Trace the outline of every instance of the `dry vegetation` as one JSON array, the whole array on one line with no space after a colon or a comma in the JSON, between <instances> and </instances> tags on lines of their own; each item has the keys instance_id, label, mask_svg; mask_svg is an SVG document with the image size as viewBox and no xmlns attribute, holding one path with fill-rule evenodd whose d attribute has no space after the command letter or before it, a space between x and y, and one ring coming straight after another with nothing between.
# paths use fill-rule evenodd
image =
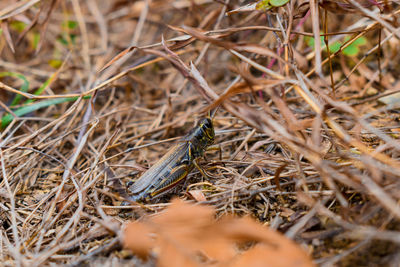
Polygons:
<instances>
[{"instance_id":1,"label":"dry vegetation","mask_svg":"<svg viewBox=\"0 0 400 267\"><path fill-rule=\"evenodd\" d=\"M155 264L166 266L181 250L159 251L152 242L133 253L121 247L122 224L137 218L148 232L167 232L168 221L157 225L149 216L166 209L172 196L178 196L187 202L207 204L215 209L217 217L246 215L294 240L316 264L326 266L398 266L400 259L400 141L399 19L400 7L397 1L355 0L339 1L291 0L279 7L264 10L248 1L210 0L151 1L1 0L0 5L0 113L1 119L0 146L0 263L6 266L32 266L56 264L107 264L114 266L151 266ZM201 164L210 177L205 179L196 170L170 193L150 203L134 203L130 206L120 206L126 196L125 185L153 164L208 111L219 107L213 120L216 131L216 143L222 151L209 151ZM253 241L235 248L236 253L244 251L259 241L250 230L252 223L243 226L245 241ZM206 231L211 234L221 224L208 223ZM293 254L284 250L273 259L285 259ZM199 257L195 262L216 266L214 262ZM136 254L149 256L148 261L140 261ZM202 216L191 213L195 222ZM283 245L290 241L280 236Z\"/></svg>"}]
</instances>

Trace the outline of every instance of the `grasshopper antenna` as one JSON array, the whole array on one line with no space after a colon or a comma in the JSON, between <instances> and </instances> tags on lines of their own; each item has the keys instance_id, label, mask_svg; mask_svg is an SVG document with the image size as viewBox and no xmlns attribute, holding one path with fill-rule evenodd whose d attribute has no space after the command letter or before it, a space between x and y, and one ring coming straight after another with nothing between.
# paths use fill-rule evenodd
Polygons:
<instances>
[{"instance_id":1,"label":"grasshopper antenna","mask_svg":"<svg viewBox=\"0 0 400 267\"><path fill-rule=\"evenodd\" d=\"M210 110L209 109L208 114L207 116L211 119L212 119L214 118L216 113L218 110L220 106L218 105L214 110Z\"/></svg>"}]
</instances>

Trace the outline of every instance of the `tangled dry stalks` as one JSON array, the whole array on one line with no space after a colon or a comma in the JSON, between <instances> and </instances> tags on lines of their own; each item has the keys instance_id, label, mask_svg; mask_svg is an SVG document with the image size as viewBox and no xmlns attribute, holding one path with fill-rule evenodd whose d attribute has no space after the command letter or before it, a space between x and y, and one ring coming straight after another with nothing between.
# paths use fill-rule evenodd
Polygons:
<instances>
[{"instance_id":1,"label":"tangled dry stalks","mask_svg":"<svg viewBox=\"0 0 400 267\"><path fill-rule=\"evenodd\" d=\"M164 209L172 196L178 196L188 202L212 205L218 214L248 215L300 244L316 264L350 266L375 264L395 266L400 260L400 142L399 19L400 7L397 1L354 0L342 1L291 0L281 6L265 10L251 2L234 1L188 0L166 1L151 0L135 1L22 0L0 2L0 112L2 129L0 133L0 262L6 266L65 264L72 265L101 263L116 266L127 264L155 264L141 262L133 255L120 247L121 226L127 221L146 217ZM125 185L153 164L208 111L219 108L213 119L216 131L215 143L222 150L208 152L201 164L210 177L205 180L197 170L169 194L151 203L136 203L123 207Z\"/></svg>"}]
</instances>

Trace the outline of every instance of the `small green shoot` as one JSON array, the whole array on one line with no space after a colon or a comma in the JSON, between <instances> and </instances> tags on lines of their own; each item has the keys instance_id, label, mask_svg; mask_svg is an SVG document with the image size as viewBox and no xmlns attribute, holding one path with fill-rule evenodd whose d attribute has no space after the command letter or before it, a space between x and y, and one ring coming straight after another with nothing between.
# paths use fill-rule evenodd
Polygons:
<instances>
[{"instance_id":1,"label":"small green shoot","mask_svg":"<svg viewBox=\"0 0 400 267\"><path fill-rule=\"evenodd\" d=\"M31 104L37 100L33 99L28 99L24 102L24 106L14 109L12 107L20 103L22 98L21 94L17 94L13 100L10 106L16 116L22 116L39 109L48 106L71 101L75 101L79 97L64 98L50 99L38 102ZM29 92L29 82L25 76L21 74L12 72L0 72L0 78L8 76L19 78L24 82L20 88L21 92ZM48 78L33 94L36 95L41 95L46 88L51 84L58 75L58 70ZM10 114L6 114L1 118L0 123L0 128L3 129L12 121L14 117ZM86 96L82 98L87 100L91 96Z\"/></svg>"},{"instance_id":2,"label":"small green shoot","mask_svg":"<svg viewBox=\"0 0 400 267\"><path fill-rule=\"evenodd\" d=\"M40 39L40 34L35 32L32 35L31 40L30 38L30 43L33 49L36 50L38 46Z\"/></svg>"},{"instance_id":3,"label":"small green shoot","mask_svg":"<svg viewBox=\"0 0 400 267\"><path fill-rule=\"evenodd\" d=\"M68 34L70 35L66 38L62 37L57 38L57 41L66 46L68 46L69 42L68 40L71 40L71 43L74 44L76 43L76 35L74 34Z\"/></svg>"},{"instance_id":4,"label":"small green shoot","mask_svg":"<svg viewBox=\"0 0 400 267\"><path fill-rule=\"evenodd\" d=\"M22 80L23 82L23 83L20 88L20 91L24 92L28 92L29 88L29 83L25 76L19 73L11 72L0 72L0 78L9 76L10 77L14 77ZM13 100L12 101L10 106L13 106L18 104L21 100L22 96L18 94L17 94Z\"/></svg>"},{"instance_id":5,"label":"small green shoot","mask_svg":"<svg viewBox=\"0 0 400 267\"><path fill-rule=\"evenodd\" d=\"M70 45L70 44L74 45L75 43L76 38L76 34L70 33L73 30L77 28L78 24L76 21L68 20L66 21L64 21L61 25L62 29L63 29L61 37L57 38L57 41L66 46Z\"/></svg>"},{"instance_id":6,"label":"small green shoot","mask_svg":"<svg viewBox=\"0 0 400 267\"><path fill-rule=\"evenodd\" d=\"M34 95L40 95L44 90L50 83L52 81L52 77L48 78L34 93ZM35 99L30 99L26 100L24 104L29 104L35 101Z\"/></svg>"},{"instance_id":7,"label":"small green shoot","mask_svg":"<svg viewBox=\"0 0 400 267\"><path fill-rule=\"evenodd\" d=\"M34 104L23 106L13 111L16 116L20 117L42 108L52 106L50 105L55 105L60 104L66 102L70 102L75 101L80 98L78 97L70 97L66 98L57 98L45 100L33 103ZM14 118L12 114L5 114L1 119L0 125L1 129L3 129L8 126L7 125L11 123ZM84 96L83 99L90 99L90 95L86 96Z\"/></svg>"},{"instance_id":8,"label":"small green shoot","mask_svg":"<svg viewBox=\"0 0 400 267\"><path fill-rule=\"evenodd\" d=\"M63 29L64 28L71 29L75 29L78 25L78 23L76 21L68 20L66 22L65 20L62 24Z\"/></svg>"}]
</instances>

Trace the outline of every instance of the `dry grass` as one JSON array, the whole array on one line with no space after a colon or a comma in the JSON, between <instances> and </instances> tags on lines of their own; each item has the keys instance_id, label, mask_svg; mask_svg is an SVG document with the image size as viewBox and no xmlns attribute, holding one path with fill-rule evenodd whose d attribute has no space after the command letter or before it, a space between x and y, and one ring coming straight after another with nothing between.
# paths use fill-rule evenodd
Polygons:
<instances>
[{"instance_id":1,"label":"dry grass","mask_svg":"<svg viewBox=\"0 0 400 267\"><path fill-rule=\"evenodd\" d=\"M266 11L244 11L238 8L246 5L237 1L125 1L121 0L107 1L41 1L26 0L22 1L1 1L0 71L13 73L0 75L0 115L11 113L14 118L0 133L0 262L6 266L96 263L101 262L121 266L137 260L119 248L119 235L122 222L162 210L173 194L193 202L191 191L206 197L205 203L212 205L222 214L251 215L301 244L318 264L349 266L375 264L395 266L400 260L400 187L399 42L400 34L398 22L400 9L397 1L291 1L282 7ZM133 205L131 210L122 207L124 185L154 163L209 110L220 106L214 118L217 144L222 152L208 152L202 165L212 177L205 180L196 170L170 194L152 203ZM34 100L30 105L43 102L44 108L17 115L26 98ZM29 91L22 92L23 79L16 72L29 82ZM24 96L18 103L11 104L16 95ZM338 51L332 46L335 42L342 46ZM325 38L312 40L322 32ZM60 103L45 104L58 99ZM45 89L35 95L37 88Z\"/></svg>"}]
</instances>

